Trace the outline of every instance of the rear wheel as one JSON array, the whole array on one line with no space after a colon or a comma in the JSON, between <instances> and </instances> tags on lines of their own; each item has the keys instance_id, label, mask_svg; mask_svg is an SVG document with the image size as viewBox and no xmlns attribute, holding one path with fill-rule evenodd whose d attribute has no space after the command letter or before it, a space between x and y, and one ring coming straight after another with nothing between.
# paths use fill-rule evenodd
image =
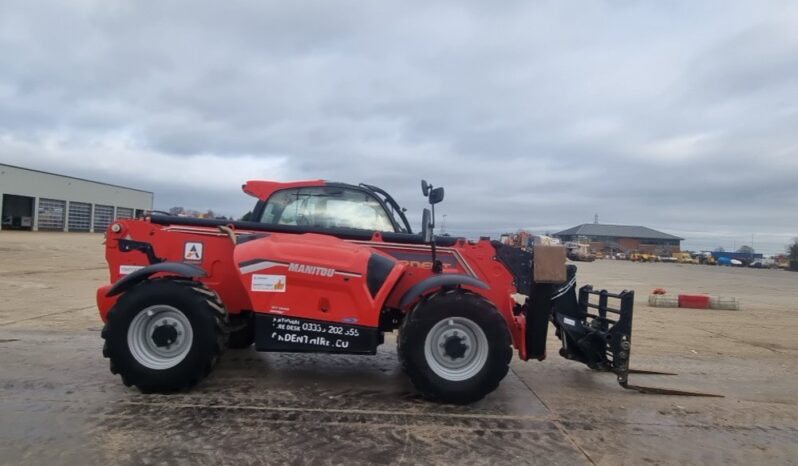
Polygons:
<instances>
[{"instance_id":1,"label":"rear wheel","mask_svg":"<svg viewBox=\"0 0 798 466\"><path fill-rule=\"evenodd\" d=\"M436 294L423 300L406 318L400 330L398 351L404 369L417 389L427 398L448 403L467 403L479 400L496 388L507 373L512 355L510 336L504 319L492 304L476 294L460 289Z\"/></svg>"},{"instance_id":2,"label":"rear wheel","mask_svg":"<svg viewBox=\"0 0 798 466\"><path fill-rule=\"evenodd\" d=\"M206 377L226 347L227 333L227 314L217 294L197 282L167 278L143 282L124 294L110 312L101 336L105 339L103 354L109 358L112 373L121 375L124 384L128 386L134 385L144 392L170 392L188 389Z\"/></svg>"}]
</instances>

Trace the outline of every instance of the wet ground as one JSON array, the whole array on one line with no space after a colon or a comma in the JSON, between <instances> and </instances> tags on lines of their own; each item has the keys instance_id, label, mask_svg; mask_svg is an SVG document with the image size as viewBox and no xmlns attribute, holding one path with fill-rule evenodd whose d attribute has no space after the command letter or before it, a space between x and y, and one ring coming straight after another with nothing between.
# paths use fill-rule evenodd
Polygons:
<instances>
[{"instance_id":1,"label":"wet ground","mask_svg":"<svg viewBox=\"0 0 798 466\"><path fill-rule=\"evenodd\" d=\"M543 362L513 362L512 370L499 389L481 402L468 406L444 406L421 401L398 368L392 337L374 356L264 354L248 350L228 351L210 377L188 394L144 395L123 386L101 355L100 323L93 306L93 290L106 278L99 235L0 234L0 464L605 464L791 464L798 458L798 374L797 311L792 303L798 292L798 274L676 265L603 262L581 265L581 280L614 289L623 284L644 291L637 304L633 366L680 373L676 377L636 376L633 383L720 393L726 398L690 398L644 395L621 389L610 375L593 373L556 355L556 342L550 341L550 359ZM749 302L741 313L651 309L644 305L646 290L657 286L715 290L727 294L736 290Z\"/></svg>"}]
</instances>

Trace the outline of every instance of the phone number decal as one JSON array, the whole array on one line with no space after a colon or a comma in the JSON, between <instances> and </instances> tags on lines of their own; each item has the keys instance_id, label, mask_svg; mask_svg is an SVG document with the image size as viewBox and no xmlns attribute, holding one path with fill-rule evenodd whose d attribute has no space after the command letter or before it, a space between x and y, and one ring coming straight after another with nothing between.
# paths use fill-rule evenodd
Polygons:
<instances>
[{"instance_id":1,"label":"phone number decal","mask_svg":"<svg viewBox=\"0 0 798 466\"><path fill-rule=\"evenodd\" d=\"M378 329L372 328L281 316L259 315L257 322L257 339L258 349L279 351L284 350L332 352L349 352L360 353L376 351Z\"/></svg>"}]
</instances>

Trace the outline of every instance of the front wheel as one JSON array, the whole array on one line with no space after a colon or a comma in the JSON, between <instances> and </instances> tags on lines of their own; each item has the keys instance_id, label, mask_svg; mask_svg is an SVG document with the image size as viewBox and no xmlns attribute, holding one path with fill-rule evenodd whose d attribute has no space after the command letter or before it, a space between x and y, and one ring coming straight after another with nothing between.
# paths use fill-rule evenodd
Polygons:
<instances>
[{"instance_id":1,"label":"front wheel","mask_svg":"<svg viewBox=\"0 0 798 466\"><path fill-rule=\"evenodd\" d=\"M165 278L144 282L122 295L108 315L108 320L102 332L105 343L102 354L109 359L112 373L121 375L123 383L128 386L136 385L142 392L157 392L164 393L188 389L206 377L226 347L227 336L227 314L217 295L198 282Z\"/></svg>"},{"instance_id":2,"label":"front wheel","mask_svg":"<svg viewBox=\"0 0 798 466\"><path fill-rule=\"evenodd\" d=\"M512 354L510 336L504 319L494 306L478 295L462 289L455 289L436 294L424 299L406 318L400 330L398 351L403 367L416 388L427 398L447 403L470 403L480 399L497 388L500 382L507 374Z\"/></svg>"}]
</instances>

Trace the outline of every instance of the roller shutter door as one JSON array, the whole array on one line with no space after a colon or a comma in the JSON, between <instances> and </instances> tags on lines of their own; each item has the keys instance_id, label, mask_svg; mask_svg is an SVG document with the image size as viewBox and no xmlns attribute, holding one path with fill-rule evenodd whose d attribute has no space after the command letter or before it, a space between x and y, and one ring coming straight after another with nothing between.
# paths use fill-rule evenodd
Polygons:
<instances>
[{"instance_id":1,"label":"roller shutter door","mask_svg":"<svg viewBox=\"0 0 798 466\"><path fill-rule=\"evenodd\" d=\"M113 220L114 212L114 207L105 205L95 205L94 226L94 231L99 233L105 231Z\"/></svg>"},{"instance_id":2,"label":"roller shutter door","mask_svg":"<svg viewBox=\"0 0 798 466\"><path fill-rule=\"evenodd\" d=\"M116 216L117 219L132 219L133 217L134 209L130 208L117 207L117 211Z\"/></svg>"},{"instance_id":3,"label":"roller shutter door","mask_svg":"<svg viewBox=\"0 0 798 466\"><path fill-rule=\"evenodd\" d=\"M90 231L91 223L91 204L78 202L69 202L68 230L71 232L86 232Z\"/></svg>"},{"instance_id":4,"label":"roller shutter door","mask_svg":"<svg viewBox=\"0 0 798 466\"><path fill-rule=\"evenodd\" d=\"M41 230L64 230L64 224L66 208L66 201L42 198L39 199L38 218L38 228Z\"/></svg>"}]
</instances>

